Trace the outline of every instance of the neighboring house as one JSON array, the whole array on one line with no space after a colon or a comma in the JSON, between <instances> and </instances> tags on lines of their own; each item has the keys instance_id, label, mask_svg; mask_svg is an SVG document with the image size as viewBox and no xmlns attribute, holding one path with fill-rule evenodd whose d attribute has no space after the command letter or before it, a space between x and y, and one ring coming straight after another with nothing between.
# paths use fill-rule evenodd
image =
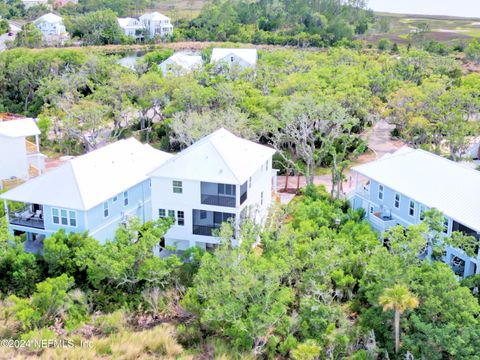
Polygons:
<instances>
[{"instance_id":1,"label":"neighboring house","mask_svg":"<svg viewBox=\"0 0 480 360\"><path fill-rule=\"evenodd\" d=\"M44 158L46 157L40 153L39 139L40 131L35 121L30 118L23 118L7 114L0 114L0 189L9 188L38 175L45 171Z\"/></svg>"},{"instance_id":2,"label":"neighboring house","mask_svg":"<svg viewBox=\"0 0 480 360\"><path fill-rule=\"evenodd\" d=\"M44 37L58 36L66 34L66 29L63 23L63 18L53 13L49 13L40 17L34 21L35 26L41 31Z\"/></svg>"},{"instance_id":3,"label":"neighboring house","mask_svg":"<svg viewBox=\"0 0 480 360\"><path fill-rule=\"evenodd\" d=\"M21 32L21 28L17 26L11 22L9 22L10 29L7 33L0 35L0 51L6 50L14 41L17 33Z\"/></svg>"},{"instance_id":4,"label":"neighboring house","mask_svg":"<svg viewBox=\"0 0 480 360\"><path fill-rule=\"evenodd\" d=\"M160 66L163 74L166 75L169 73L172 73L176 75L180 75L193 72L193 71L202 67L203 61L201 56L193 53L183 52L178 52L173 55L161 63Z\"/></svg>"},{"instance_id":5,"label":"neighboring house","mask_svg":"<svg viewBox=\"0 0 480 360\"><path fill-rule=\"evenodd\" d=\"M173 34L173 26L171 23L170 18L162 14L157 12L147 13L143 15L139 18L140 22L145 26L147 35L150 38L154 38L157 36L164 37Z\"/></svg>"},{"instance_id":6,"label":"neighboring house","mask_svg":"<svg viewBox=\"0 0 480 360\"><path fill-rule=\"evenodd\" d=\"M1 195L0 199L4 199L10 229L15 235L25 234L28 241L46 237L63 228L68 232L82 232L89 231L90 235L102 242L113 238L118 226L132 216L136 216L143 222L151 219L151 198L150 181L147 174L157 168L172 156L132 139L122 140L82 156L75 158L44 174ZM8 211L7 200L24 203L24 209L13 213Z\"/></svg>"},{"instance_id":7,"label":"neighboring house","mask_svg":"<svg viewBox=\"0 0 480 360\"><path fill-rule=\"evenodd\" d=\"M118 18L117 20L121 28L126 36L129 36L134 37L138 40L144 38L144 34L145 26L138 19L127 17L129 18Z\"/></svg>"},{"instance_id":8,"label":"neighboring house","mask_svg":"<svg viewBox=\"0 0 480 360\"><path fill-rule=\"evenodd\" d=\"M264 221L272 201L272 193L275 188L276 172L272 170L272 157L275 151L271 148L242 139L222 128L198 141L166 162L150 174L152 190L152 218L167 217L174 217L174 223L165 236L165 244L176 246L178 250L184 250L190 247L197 246L208 249L219 244L219 238L214 236L215 230L219 229L222 223L229 220L235 222L237 229L242 220L247 217L260 224Z\"/></svg>"},{"instance_id":9,"label":"neighboring house","mask_svg":"<svg viewBox=\"0 0 480 360\"><path fill-rule=\"evenodd\" d=\"M356 190L351 200L354 209L363 208L366 213L366 217L375 229L382 232L393 226L399 224L405 227L422 222L424 211L430 208L435 208L443 214L445 219L444 230L445 235L451 235L453 231L459 231L480 239L480 172L463 166L454 162L423 150L416 150L404 147L392 154L388 154L376 161L357 166L351 169L357 174ZM466 276L474 274L480 274L480 256L469 257L463 250L446 246L445 262L453 266L454 270L461 275Z\"/></svg>"},{"instance_id":10,"label":"neighboring house","mask_svg":"<svg viewBox=\"0 0 480 360\"><path fill-rule=\"evenodd\" d=\"M255 68L258 58L257 51L256 49L224 48L213 48L211 56L211 64L222 64L227 66L231 69L232 68L237 68L241 69L250 68Z\"/></svg>"},{"instance_id":11,"label":"neighboring house","mask_svg":"<svg viewBox=\"0 0 480 360\"><path fill-rule=\"evenodd\" d=\"M466 155L472 159L475 160L480 160L480 137L476 137L472 142L471 145L468 149Z\"/></svg>"},{"instance_id":12,"label":"neighboring house","mask_svg":"<svg viewBox=\"0 0 480 360\"><path fill-rule=\"evenodd\" d=\"M43 5L48 6L48 0L22 0L22 2L24 5L26 9L30 8L30 7Z\"/></svg>"}]
</instances>

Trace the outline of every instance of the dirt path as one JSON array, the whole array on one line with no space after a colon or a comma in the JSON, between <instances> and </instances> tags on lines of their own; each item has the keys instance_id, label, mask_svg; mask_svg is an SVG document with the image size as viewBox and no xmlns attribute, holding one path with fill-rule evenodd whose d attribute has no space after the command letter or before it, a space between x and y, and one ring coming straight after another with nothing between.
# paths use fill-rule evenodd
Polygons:
<instances>
[{"instance_id":1,"label":"dirt path","mask_svg":"<svg viewBox=\"0 0 480 360\"><path fill-rule=\"evenodd\" d=\"M352 165L353 166L372 161L381 157L387 153L394 152L405 144L398 140L393 140L390 135L394 126L389 124L384 120L380 120L368 131L362 134L362 138L366 140L370 151L367 152L359 157ZM326 175L314 176L314 183L317 185L324 185L327 191L331 191L331 174L324 174ZM354 185L350 170L348 170L344 173L347 180L343 183L343 191L347 194L353 190ZM285 188L286 176L277 176L277 188L280 190ZM287 203L295 196L292 194L287 194L283 193L281 196L281 203ZM289 188L296 188L297 184L297 177L289 177ZM301 176L299 180L300 187L306 186L306 180L304 176Z\"/></svg>"}]
</instances>

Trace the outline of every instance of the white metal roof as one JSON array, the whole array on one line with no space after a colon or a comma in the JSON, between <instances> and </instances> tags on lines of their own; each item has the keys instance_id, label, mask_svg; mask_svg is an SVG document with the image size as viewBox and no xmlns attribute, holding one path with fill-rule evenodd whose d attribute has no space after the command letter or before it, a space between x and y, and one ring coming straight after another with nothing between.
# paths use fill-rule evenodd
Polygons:
<instances>
[{"instance_id":1,"label":"white metal roof","mask_svg":"<svg viewBox=\"0 0 480 360\"><path fill-rule=\"evenodd\" d=\"M447 216L464 225L480 232L480 172L426 151L404 147L392 154L388 154L376 161L354 167L353 170L386 186L430 208L436 208Z\"/></svg>"},{"instance_id":2,"label":"white metal roof","mask_svg":"<svg viewBox=\"0 0 480 360\"><path fill-rule=\"evenodd\" d=\"M63 22L63 21L62 17L52 13L48 13L40 17L35 20L35 23L42 21L48 22L49 23L59 23Z\"/></svg>"},{"instance_id":3,"label":"white metal roof","mask_svg":"<svg viewBox=\"0 0 480 360\"><path fill-rule=\"evenodd\" d=\"M238 137L226 130L222 128L201 139L162 165L150 174L153 177L164 177L181 180L193 180L209 182L233 184L242 184L260 168L263 163L270 159L275 152L273 149Z\"/></svg>"},{"instance_id":4,"label":"white metal roof","mask_svg":"<svg viewBox=\"0 0 480 360\"><path fill-rule=\"evenodd\" d=\"M71 209L88 210L117 195L148 178L147 174L173 156L155 149L134 139L130 138L113 143L95 151L73 159L63 164L59 167L27 182L1 195L0 198L16 201L41 204Z\"/></svg>"},{"instance_id":5,"label":"white metal roof","mask_svg":"<svg viewBox=\"0 0 480 360\"><path fill-rule=\"evenodd\" d=\"M164 63L168 63L172 62L181 67L187 70L192 70L192 69L201 67L203 63L202 57L199 55L182 52L179 52L174 54L170 57L164 61Z\"/></svg>"},{"instance_id":6,"label":"white metal roof","mask_svg":"<svg viewBox=\"0 0 480 360\"><path fill-rule=\"evenodd\" d=\"M160 13L156 12L151 12L153 13L147 13L143 14L140 18L141 20L146 19L148 19L152 21L165 20L170 20L170 18Z\"/></svg>"},{"instance_id":7,"label":"white metal roof","mask_svg":"<svg viewBox=\"0 0 480 360\"><path fill-rule=\"evenodd\" d=\"M127 28L131 27L132 28L136 28L143 27L143 26L137 19L129 17L125 18L117 18L118 23L121 28Z\"/></svg>"},{"instance_id":8,"label":"white metal roof","mask_svg":"<svg viewBox=\"0 0 480 360\"><path fill-rule=\"evenodd\" d=\"M222 61L225 57L229 56L234 55L240 58L251 65L255 65L257 61L258 56L257 55L257 49L229 48L213 48L211 58L211 63Z\"/></svg>"},{"instance_id":9,"label":"white metal roof","mask_svg":"<svg viewBox=\"0 0 480 360\"><path fill-rule=\"evenodd\" d=\"M24 137L28 136L39 135L40 131L35 121L31 118L26 118L22 119L4 121L0 121L0 136L15 137Z\"/></svg>"}]
</instances>

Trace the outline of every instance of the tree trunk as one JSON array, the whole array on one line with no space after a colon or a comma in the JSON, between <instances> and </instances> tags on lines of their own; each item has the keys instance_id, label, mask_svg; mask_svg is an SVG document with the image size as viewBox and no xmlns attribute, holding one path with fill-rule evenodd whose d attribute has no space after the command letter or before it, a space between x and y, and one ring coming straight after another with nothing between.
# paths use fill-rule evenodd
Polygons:
<instances>
[{"instance_id":1,"label":"tree trunk","mask_svg":"<svg viewBox=\"0 0 480 360\"><path fill-rule=\"evenodd\" d=\"M288 189L288 185L289 177L290 170L288 168L285 175L285 188L284 186L285 193Z\"/></svg>"},{"instance_id":2,"label":"tree trunk","mask_svg":"<svg viewBox=\"0 0 480 360\"><path fill-rule=\"evenodd\" d=\"M395 327L395 353L398 353L400 345L400 312L397 310L395 310L394 329Z\"/></svg>"}]
</instances>

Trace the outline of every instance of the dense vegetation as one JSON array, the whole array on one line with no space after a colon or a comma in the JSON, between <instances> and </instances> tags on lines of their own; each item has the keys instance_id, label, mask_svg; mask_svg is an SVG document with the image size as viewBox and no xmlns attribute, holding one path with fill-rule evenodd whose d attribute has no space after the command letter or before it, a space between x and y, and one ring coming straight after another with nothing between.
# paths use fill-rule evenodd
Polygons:
<instances>
[{"instance_id":1,"label":"dense vegetation","mask_svg":"<svg viewBox=\"0 0 480 360\"><path fill-rule=\"evenodd\" d=\"M448 266L440 262L421 261L418 256L435 227L435 220L407 229L395 228L387 235L389 246L383 246L360 212L353 212L343 201L333 200L322 190L311 187L287 208L275 208L265 230L246 222L240 233L241 247L230 247L231 227L227 224L220 230L221 246L211 254L193 248L179 257L174 255L164 259L152 255L151 250L169 226L169 221L140 225L135 221L119 229L114 240L101 245L86 234L66 234L61 231L45 241L44 256L26 254L21 244L10 238L2 226L0 253L0 289L4 297L2 314L7 314L0 328L0 337L29 339L66 337L95 336L93 354L142 353L149 350L158 355L194 354L213 351L215 356L238 357L242 354L298 359L331 358L370 359L397 352L432 359L470 359L476 356L480 335L479 304L468 288L461 286ZM170 322L174 327L159 326L152 331L132 335L129 331L153 326L160 322ZM61 357L57 350L46 350L46 358ZM401 340L395 343L394 330ZM121 348L117 343L120 338L125 342Z\"/></svg>"},{"instance_id":2,"label":"dense vegetation","mask_svg":"<svg viewBox=\"0 0 480 360\"><path fill-rule=\"evenodd\" d=\"M480 105L480 78L477 74L463 75L459 63L451 58L411 49L398 53L334 48L324 52L282 50L261 51L259 63L255 71L250 70L229 72L210 64L190 75L163 77L157 63L171 55L171 50L159 50L148 53L134 71L116 64L116 57L75 50L49 50L33 51L21 49L0 53L0 110L40 117L43 131L43 145L61 153L76 154L95 148L100 142L109 140L107 128L113 128L111 139L129 136L133 133L165 150L173 150L186 146L219 126L223 126L244 137L270 144L279 150L277 166L293 172L305 174L311 180L319 167L333 164L332 173L338 184L349 154L357 155L365 149L358 134L383 115L397 126L396 133L409 143L457 158L466 150L470 136L478 132L478 122L472 121ZM297 132L300 127L306 127L309 131ZM208 62L209 53L205 51L204 55Z\"/></svg>"},{"instance_id":3,"label":"dense vegetation","mask_svg":"<svg viewBox=\"0 0 480 360\"><path fill-rule=\"evenodd\" d=\"M240 0L231 1L217 0L206 4L198 17L190 21L181 22L178 36L198 40L234 41L246 43L263 43L285 45L295 45L328 46L342 40L351 40L354 34L363 34L368 30L369 24L374 22L373 12L366 10L366 6L364 1L321 0L313 2L303 0L270 2L266 1L251 2Z\"/></svg>"}]
</instances>

